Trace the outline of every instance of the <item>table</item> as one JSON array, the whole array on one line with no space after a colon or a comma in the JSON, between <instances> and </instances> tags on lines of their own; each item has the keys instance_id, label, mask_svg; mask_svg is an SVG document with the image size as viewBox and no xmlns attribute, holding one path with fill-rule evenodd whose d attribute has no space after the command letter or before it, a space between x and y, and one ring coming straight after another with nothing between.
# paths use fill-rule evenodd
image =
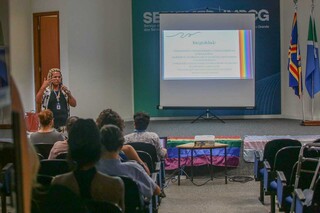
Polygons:
<instances>
[{"instance_id":1,"label":"table","mask_svg":"<svg viewBox=\"0 0 320 213\"><path fill-rule=\"evenodd\" d=\"M167 136L167 142L166 146L167 150L167 156L165 160L165 170L174 170L178 169L178 150L177 146L185 144L194 142L194 136ZM215 142L217 143L228 144L227 151L227 167L235 168L239 166L240 158L241 148L243 144L242 138L239 136L230 136L224 135L226 136L215 136ZM199 166L206 165L210 163L210 153L209 149L197 149L194 153L194 167ZM225 163L224 154L224 149L213 149L212 152L212 161L214 166L219 166L224 167ZM191 166L191 154L190 150L183 149L185 150L181 150L180 156L181 160L180 161L187 166Z\"/></svg>"},{"instance_id":2,"label":"table","mask_svg":"<svg viewBox=\"0 0 320 213\"><path fill-rule=\"evenodd\" d=\"M226 144L219 143L215 142L213 145L207 144L202 145L198 146L195 146L194 141L193 143L189 143L177 146L178 150L178 170L179 168L178 177L178 185L180 185L180 172L181 168L180 161L180 157L181 149L190 149L191 151L191 180L193 180L193 150L198 149L209 149L210 151L210 170L211 180L213 180L212 167L212 150L215 149L220 148L224 148L224 156L225 164L224 162L225 172L225 184L227 184L227 164L226 166L227 158L227 149L228 145Z\"/></svg>"},{"instance_id":3,"label":"table","mask_svg":"<svg viewBox=\"0 0 320 213\"><path fill-rule=\"evenodd\" d=\"M254 162L254 151L258 151L262 159L265 145L270 141L272 140L279 139L291 139L300 141L302 144L306 143L310 143L320 138L320 135L260 135L262 136L254 135L249 135L244 137L243 153L243 157L244 161L252 163Z\"/></svg>"}]
</instances>

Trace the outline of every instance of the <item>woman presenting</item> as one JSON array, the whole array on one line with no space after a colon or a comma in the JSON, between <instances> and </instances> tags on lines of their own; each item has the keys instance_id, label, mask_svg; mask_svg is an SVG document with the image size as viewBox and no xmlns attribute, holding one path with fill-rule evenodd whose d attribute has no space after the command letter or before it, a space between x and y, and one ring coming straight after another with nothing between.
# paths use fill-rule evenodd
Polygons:
<instances>
[{"instance_id":1,"label":"woman presenting","mask_svg":"<svg viewBox=\"0 0 320 213\"><path fill-rule=\"evenodd\" d=\"M59 129L65 125L66 121L70 114L70 106L75 107L77 103L76 100L66 86L62 84L62 76L61 72L59 68L51 68L48 73L47 78L44 78L43 83L36 96L36 100L37 104L41 104L41 110L49 109L53 112L54 118L54 128Z\"/></svg>"}]
</instances>

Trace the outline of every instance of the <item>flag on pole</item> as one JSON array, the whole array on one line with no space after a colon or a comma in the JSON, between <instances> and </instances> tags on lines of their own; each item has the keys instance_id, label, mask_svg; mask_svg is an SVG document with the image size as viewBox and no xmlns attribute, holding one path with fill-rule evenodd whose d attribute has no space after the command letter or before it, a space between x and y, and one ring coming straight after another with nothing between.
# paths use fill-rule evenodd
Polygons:
<instances>
[{"instance_id":1,"label":"flag on pole","mask_svg":"<svg viewBox=\"0 0 320 213\"><path fill-rule=\"evenodd\" d=\"M302 77L301 72L302 74L301 65L301 60L299 44L298 39L298 35L297 16L297 12L295 12L294 15L294 19L293 19L291 36L288 54L288 60L289 80L289 87L292 87L296 95L300 98L302 94Z\"/></svg>"},{"instance_id":2,"label":"flag on pole","mask_svg":"<svg viewBox=\"0 0 320 213\"><path fill-rule=\"evenodd\" d=\"M306 70L305 83L306 88L311 98L313 98L316 93L320 91L320 77L319 60L317 38L315 21L313 15L313 14L310 15L309 26L308 36L307 51Z\"/></svg>"}]
</instances>

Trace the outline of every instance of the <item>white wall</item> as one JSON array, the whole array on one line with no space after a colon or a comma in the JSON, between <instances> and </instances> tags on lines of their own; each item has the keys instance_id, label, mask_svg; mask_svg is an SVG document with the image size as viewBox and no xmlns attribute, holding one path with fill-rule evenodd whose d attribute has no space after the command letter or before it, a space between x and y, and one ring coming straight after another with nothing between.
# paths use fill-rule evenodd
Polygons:
<instances>
[{"instance_id":1,"label":"white wall","mask_svg":"<svg viewBox=\"0 0 320 213\"><path fill-rule=\"evenodd\" d=\"M71 114L80 116L81 117L96 118L101 110L108 108L113 108L126 120L131 119L133 111L132 69L131 26L131 2L126 0L97 0L93 1L79 0L70 0L66 1L62 0L32 0L32 12L59 11L60 19L60 39L61 69L63 73L64 82L70 89L77 100L79 106L71 109Z\"/></svg>"},{"instance_id":2,"label":"white wall","mask_svg":"<svg viewBox=\"0 0 320 213\"><path fill-rule=\"evenodd\" d=\"M10 24L9 28L10 40L10 63L11 73L16 83L19 90L22 101L24 105L24 109L28 111L34 108L34 104L32 99L34 99L33 80L33 71L32 66L33 62L32 51L32 39L31 35L32 31L31 22L32 24L31 4L31 0L18 1L20 0L9 0L9 18Z\"/></svg>"},{"instance_id":3,"label":"white wall","mask_svg":"<svg viewBox=\"0 0 320 213\"><path fill-rule=\"evenodd\" d=\"M32 12L60 11L60 20L61 66L65 83L71 90L78 100L78 107L72 109L71 113L79 116L96 118L99 112L103 109L109 107L116 109L124 119L130 119L133 112L132 65L132 57L131 0L93 0L89 1L83 0L29 0L23 1L11 0L11 49L12 73L18 84L26 111L34 108L34 99L32 44ZM282 117L299 119L303 119L301 102L288 85L287 55L294 9L293 0L280 1L281 9L281 51ZM311 0L300 1L298 3L298 17L299 37L301 48L303 74L305 69L307 34ZM311 119L311 101L305 91L304 102L305 119ZM316 95L314 106L314 119L320 119L320 93ZM315 1L315 16L319 38L320 22L320 1Z\"/></svg>"},{"instance_id":4,"label":"white wall","mask_svg":"<svg viewBox=\"0 0 320 213\"><path fill-rule=\"evenodd\" d=\"M290 40L292 21L295 8L292 0L288 0L284 1L280 1L281 5L281 55L282 97L282 116L288 118L303 119L303 115L302 110L304 107L304 116L305 120L312 119L311 112L311 100L305 88L303 92L303 97L301 100L296 96L294 94L293 90L288 85L288 72L287 68L288 52L288 48ZM302 68L303 72L303 80L305 80L306 56L306 52L308 32L309 19L311 7L311 0L300 0L297 5L298 25L298 29L300 45L301 61ZM320 1L314 1L315 3L314 14L316 22L317 34L319 39L320 21ZM320 120L320 92L315 96L314 103L314 120Z\"/></svg>"},{"instance_id":5,"label":"white wall","mask_svg":"<svg viewBox=\"0 0 320 213\"><path fill-rule=\"evenodd\" d=\"M116 110L124 119L128 119L132 117L133 100L132 95L132 79L131 18L131 5L130 1L122 0L114 0L110 1L100 0L91 1L83 0L68 0L68 20L69 64L70 86L78 102L78 106L73 112L77 114L83 113L84 116L97 118L99 112L108 107Z\"/></svg>"}]
</instances>

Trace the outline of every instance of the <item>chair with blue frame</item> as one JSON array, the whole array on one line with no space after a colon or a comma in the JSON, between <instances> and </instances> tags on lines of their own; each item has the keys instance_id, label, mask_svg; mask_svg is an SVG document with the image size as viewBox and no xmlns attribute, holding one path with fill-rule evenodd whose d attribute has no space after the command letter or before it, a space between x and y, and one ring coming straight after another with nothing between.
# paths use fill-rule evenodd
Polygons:
<instances>
[{"instance_id":1,"label":"chair with blue frame","mask_svg":"<svg viewBox=\"0 0 320 213\"><path fill-rule=\"evenodd\" d=\"M137 183L129 177L125 176L120 176L120 177L124 183L125 193L125 213L145 213L149 212L151 213L150 208L150 201L146 200L142 194L140 192Z\"/></svg>"},{"instance_id":2,"label":"chair with blue frame","mask_svg":"<svg viewBox=\"0 0 320 213\"><path fill-rule=\"evenodd\" d=\"M268 142L267 143L264 148L263 156L257 151L255 151L254 173L254 176L256 181L260 181L260 194L259 199L262 204L264 204L264 197L265 195L269 195L268 190L265 194L263 178L265 171L264 165L264 161L268 161L269 165L273 166L274 164L274 159L277 152L282 148L288 146L301 146L301 144L299 141L290 139L275 139Z\"/></svg>"},{"instance_id":3,"label":"chair with blue frame","mask_svg":"<svg viewBox=\"0 0 320 213\"><path fill-rule=\"evenodd\" d=\"M313 178L314 172L316 170L318 158L319 158L320 154L317 150L306 148L310 145L304 144L300 149L298 161L296 163L291 175L289 179L288 179L279 173L277 179L277 194L278 204L281 211L289 212L295 204L295 200L296 196L294 192L299 188L302 190L309 188Z\"/></svg>"},{"instance_id":4,"label":"chair with blue frame","mask_svg":"<svg viewBox=\"0 0 320 213\"><path fill-rule=\"evenodd\" d=\"M277 183L277 172L281 171L282 173L285 177L289 177L291 174L295 164L298 160L300 150L301 146L289 146L281 148L278 152L277 152L274 160L274 164L271 168L268 161L264 161L264 168L265 168L263 184L264 182L264 192L269 194L270 196L270 201L271 203L270 207L271 213L275 212L276 205Z\"/></svg>"},{"instance_id":5,"label":"chair with blue frame","mask_svg":"<svg viewBox=\"0 0 320 213\"><path fill-rule=\"evenodd\" d=\"M153 163L152 158L149 153L148 153L144 151L138 150L137 152L142 161L144 161L147 165L149 168L151 173L150 175L153 180L159 185L161 182L161 181L160 177L159 172L155 172L154 167L153 169L154 164ZM152 206L153 212L157 210L158 209L161 202L161 198L158 195L154 195L152 198Z\"/></svg>"},{"instance_id":6,"label":"chair with blue frame","mask_svg":"<svg viewBox=\"0 0 320 213\"><path fill-rule=\"evenodd\" d=\"M162 184L164 177L165 173L164 172L164 165L162 166L160 165L165 163L163 162L161 162L158 158L157 152L155 146L152 144L144 142L130 142L132 143L127 143L127 144L132 146L136 151L143 151L149 153L150 157L151 156L153 163L153 164L152 168L149 168L151 173L157 172L159 173L159 177L157 181L157 182L162 190L163 188L163 184Z\"/></svg>"}]
</instances>

